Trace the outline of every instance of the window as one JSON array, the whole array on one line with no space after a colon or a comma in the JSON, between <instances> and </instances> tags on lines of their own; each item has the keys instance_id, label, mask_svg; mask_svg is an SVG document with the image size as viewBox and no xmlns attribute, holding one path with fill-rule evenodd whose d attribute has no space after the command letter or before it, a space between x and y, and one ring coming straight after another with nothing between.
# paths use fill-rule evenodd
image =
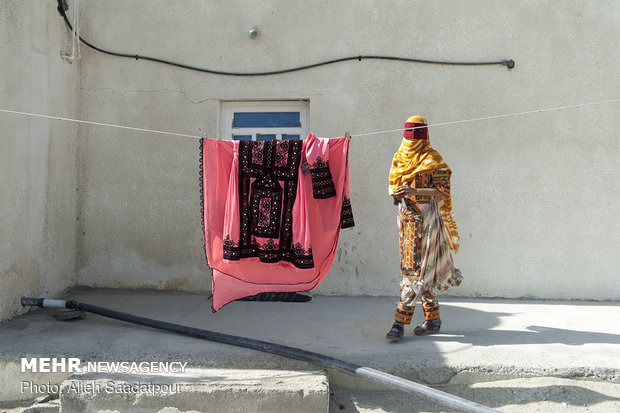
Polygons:
<instances>
[{"instance_id":1,"label":"window","mask_svg":"<svg viewBox=\"0 0 620 413\"><path fill-rule=\"evenodd\" d=\"M305 139L308 133L308 101L255 101L251 102L223 102L222 107L222 135L225 139L242 140L278 140Z\"/></svg>"}]
</instances>

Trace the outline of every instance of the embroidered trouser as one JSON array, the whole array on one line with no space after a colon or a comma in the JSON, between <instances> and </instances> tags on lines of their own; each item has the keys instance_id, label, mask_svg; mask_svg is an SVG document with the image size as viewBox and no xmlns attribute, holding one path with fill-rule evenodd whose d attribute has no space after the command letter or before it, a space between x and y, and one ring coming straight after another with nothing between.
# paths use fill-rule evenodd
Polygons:
<instances>
[{"instance_id":1,"label":"embroidered trouser","mask_svg":"<svg viewBox=\"0 0 620 413\"><path fill-rule=\"evenodd\" d=\"M404 324L410 324L413 316L416 300L420 297L426 320L433 320L439 318L439 309L437 298L436 289L428 276L422 277L424 273L428 274L428 271L422 271L423 263L428 255L428 240L431 229L429 225L431 221L427 219L425 223L425 216L430 217L437 211L435 203L416 204L406 200L404 205L399 206L398 226L399 230L399 244L401 263L401 271L402 279L400 283L401 294L395 315L395 320Z\"/></svg>"},{"instance_id":2,"label":"embroidered trouser","mask_svg":"<svg viewBox=\"0 0 620 413\"><path fill-rule=\"evenodd\" d=\"M412 319L418 294L416 294L412 285L417 281L412 277L403 277L401 284L401 298L398 304L395 315L395 321L405 324L410 324ZM434 320L439 318L440 314L436 293L432 289L428 291L423 291L419 294L422 302L422 307L424 312L425 320Z\"/></svg>"}]
</instances>

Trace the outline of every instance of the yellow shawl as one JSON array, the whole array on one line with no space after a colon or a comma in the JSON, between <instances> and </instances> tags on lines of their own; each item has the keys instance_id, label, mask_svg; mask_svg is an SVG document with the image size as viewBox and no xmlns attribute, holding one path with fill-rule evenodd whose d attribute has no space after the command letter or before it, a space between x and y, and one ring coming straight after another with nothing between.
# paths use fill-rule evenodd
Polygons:
<instances>
[{"instance_id":1,"label":"yellow shawl","mask_svg":"<svg viewBox=\"0 0 620 413\"><path fill-rule=\"evenodd\" d=\"M438 152L431 147L428 139L409 139L403 138L401 145L399 149L394 156L389 175L389 194L393 195L395 189L403 185L412 184L417 174L431 172L437 169L447 169L451 172L448 166ZM459 248L459 235L452 209L451 196L446 197L436 197L442 218L447 235L449 247L456 253ZM407 122L426 123L423 117L416 116L409 119Z\"/></svg>"}]
</instances>

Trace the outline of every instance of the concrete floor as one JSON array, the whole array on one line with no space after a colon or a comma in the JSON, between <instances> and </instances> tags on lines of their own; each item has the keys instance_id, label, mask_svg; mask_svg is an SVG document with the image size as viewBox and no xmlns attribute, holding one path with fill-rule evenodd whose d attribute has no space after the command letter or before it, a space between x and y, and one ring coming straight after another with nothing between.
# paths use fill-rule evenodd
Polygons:
<instances>
[{"instance_id":1,"label":"concrete floor","mask_svg":"<svg viewBox=\"0 0 620 413\"><path fill-rule=\"evenodd\" d=\"M76 290L64 297L145 317L296 347L378 369L455 393L504 411L518 411L511 407L560 400L565 389L565 399L558 406L565 409L576 404L569 394L581 395L583 411L598 411L592 403L606 409L620 407L620 305L608 302L571 302L487 299L471 300L448 298L441 301L442 332L433 336L415 337L409 327L402 342L391 345L383 337L390 327L396 299L392 297L315 297L311 303L279 303L233 302L216 313L211 313L209 301L206 296L171 292L108 290ZM314 368L307 363L274 355L136 326L91 314L80 320L61 322L51 317L52 309L37 309L0 325L0 392L6 401L18 394L18 383L26 377L19 369L20 357L77 357L84 361L185 361L191 367L302 370ZM392 392L367 380L330 370L329 379L333 394L331 408L343 406L345 411L411 411L410 395ZM63 380L62 374L37 373L39 380ZM422 314L419 310L414 317L414 325L420 322ZM380 403L387 403L389 410L381 410ZM498 395L499 401L488 396L492 393ZM541 404L542 411L553 411ZM431 406L429 411L442 411Z\"/></svg>"},{"instance_id":2,"label":"concrete floor","mask_svg":"<svg viewBox=\"0 0 620 413\"><path fill-rule=\"evenodd\" d=\"M535 377L500 380L469 385L444 385L436 388L498 410L504 413L536 412L553 413L576 413L580 412L599 413L616 413L620 411L620 384L603 381L597 381L547 377ZM392 413L429 412L446 412L451 410L422 398L395 391L361 391L336 387L332 389L330 404L330 413L372 413L388 412Z\"/></svg>"}]
</instances>

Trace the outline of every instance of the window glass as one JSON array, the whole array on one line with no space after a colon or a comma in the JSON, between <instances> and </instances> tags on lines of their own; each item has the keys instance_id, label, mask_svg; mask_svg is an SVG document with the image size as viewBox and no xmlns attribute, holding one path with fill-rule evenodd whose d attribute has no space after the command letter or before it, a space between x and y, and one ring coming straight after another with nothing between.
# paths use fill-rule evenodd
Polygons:
<instances>
[{"instance_id":1,"label":"window glass","mask_svg":"<svg viewBox=\"0 0 620 413\"><path fill-rule=\"evenodd\" d=\"M233 125L234 128L241 127L300 127L300 112L237 112L234 114Z\"/></svg>"}]
</instances>

